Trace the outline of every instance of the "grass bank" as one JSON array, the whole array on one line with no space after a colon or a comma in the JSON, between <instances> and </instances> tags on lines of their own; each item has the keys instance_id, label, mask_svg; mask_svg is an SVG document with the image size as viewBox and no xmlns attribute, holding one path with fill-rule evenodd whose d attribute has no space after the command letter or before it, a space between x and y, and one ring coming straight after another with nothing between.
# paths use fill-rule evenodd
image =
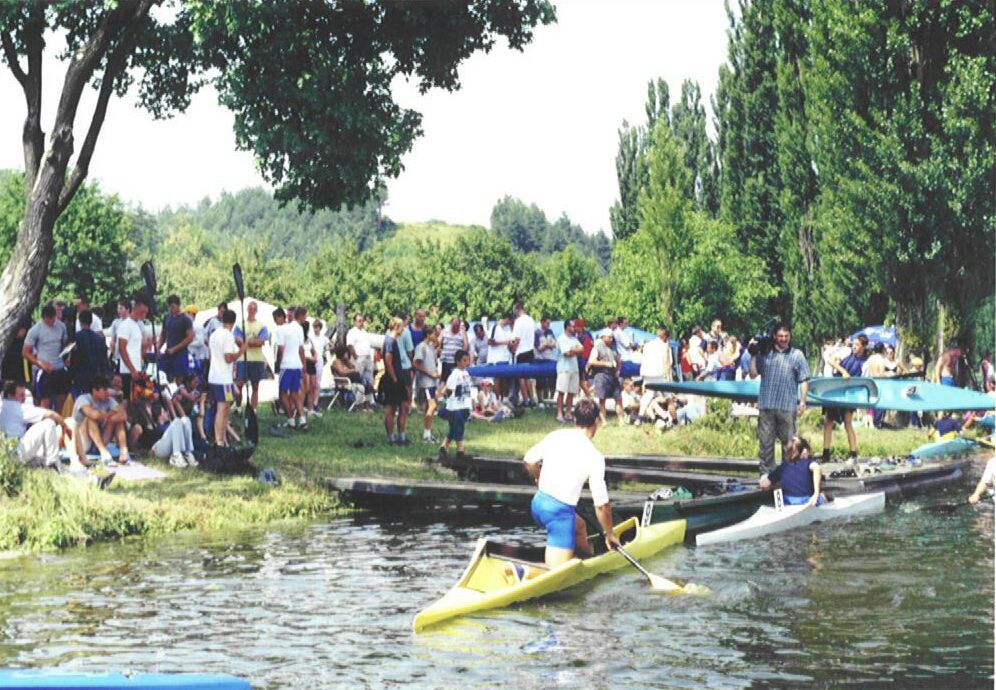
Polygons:
<instances>
[{"instance_id":1,"label":"grass bank","mask_svg":"<svg viewBox=\"0 0 996 690\"><path fill-rule=\"evenodd\" d=\"M281 440L265 433L274 420L265 408L260 413L261 441L253 462L260 468L274 468L283 482L276 486L264 484L251 477L221 477L195 470L179 470L149 459L148 463L168 473L166 479L142 482L115 481L104 493L90 485L46 471L24 469L16 462L0 454L0 550L34 551L60 548L134 535L158 536L184 530L216 530L295 519L308 519L349 509L321 487L321 480L335 476L359 475L454 480L456 474L424 459L436 456L436 445L419 443L421 416L413 417L409 424L413 445L404 448L386 444L380 413L335 411L313 422L311 430ZM660 434L651 427L619 427L614 421L600 431L594 442L605 453L641 453L752 456L757 452L754 422L728 416L728 404L714 402L711 413L695 424ZM556 426L552 411L539 410L499 424L470 422L467 429L467 445L470 452L518 456ZM857 429L862 455L901 455L927 440L924 430L881 430ZM809 411L800 424L801 433L822 448L819 411ZM846 438L838 431L835 449L842 455L846 450ZM435 434L445 434L446 422L435 419Z\"/></svg>"}]
</instances>

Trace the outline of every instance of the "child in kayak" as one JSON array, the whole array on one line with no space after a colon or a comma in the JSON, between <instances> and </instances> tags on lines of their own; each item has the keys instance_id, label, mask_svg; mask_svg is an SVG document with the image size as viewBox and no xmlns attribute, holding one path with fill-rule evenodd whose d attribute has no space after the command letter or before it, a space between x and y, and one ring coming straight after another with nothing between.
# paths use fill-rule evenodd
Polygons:
<instances>
[{"instance_id":1,"label":"child in kayak","mask_svg":"<svg viewBox=\"0 0 996 690\"><path fill-rule=\"evenodd\" d=\"M781 484L785 503L789 505L805 505L814 506L824 504L824 498L820 492L822 476L820 465L811 456L811 447L805 439L795 436L787 443L785 460L768 475L761 478L758 484L761 489L768 489L774 484Z\"/></svg>"}]
</instances>

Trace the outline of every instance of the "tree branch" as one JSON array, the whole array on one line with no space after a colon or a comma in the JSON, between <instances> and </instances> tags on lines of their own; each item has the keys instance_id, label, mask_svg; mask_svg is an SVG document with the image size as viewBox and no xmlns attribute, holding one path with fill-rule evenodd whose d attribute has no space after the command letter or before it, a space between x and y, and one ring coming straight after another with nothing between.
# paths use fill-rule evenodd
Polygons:
<instances>
[{"instance_id":1,"label":"tree branch","mask_svg":"<svg viewBox=\"0 0 996 690\"><path fill-rule=\"evenodd\" d=\"M27 46L28 68L23 86L27 108L27 112L22 133L22 143L25 161L25 181L28 191L34 185L44 148L44 133L41 128L42 90L42 52L44 43L43 34L45 25L44 8L40 3L36 3L32 8L25 32L25 39Z\"/></svg>"},{"instance_id":2,"label":"tree branch","mask_svg":"<svg viewBox=\"0 0 996 690\"><path fill-rule=\"evenodd\" d=\"M9 34L4 31L0 36L4 53L10 69L14 76L24 89L27 76L21 67L18 58L13 42Z\"/></svg>"},{"instance_id":3,"label":"tree branch","mask_svg":"<svg viewBox=\"0 0 996 690\"><path fill-rule=\"evenodd\" d=\"M101 82L98 98L87 133L72 172L58 199L58 213L62 213L71 201L87 176L94 149L105 118L109 101L114 91L114 84L125 69L127 59L133 48L141 16L150 9L152 1L141 2L135 14L126 26L118 43L109 57Z\"/></svg>"}]
</instances>

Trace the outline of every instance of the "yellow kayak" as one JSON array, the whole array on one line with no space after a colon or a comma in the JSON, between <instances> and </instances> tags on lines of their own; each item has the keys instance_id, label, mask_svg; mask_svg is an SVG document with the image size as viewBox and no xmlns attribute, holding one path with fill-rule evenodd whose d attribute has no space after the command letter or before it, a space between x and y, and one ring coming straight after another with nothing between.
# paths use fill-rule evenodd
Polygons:
<instances>
[{"instance_id":1,"label":"yellow kayak","mask_svg":"<svg viewBox=\"0 0 996 690\"><path fill-rule=\"evenodd\" d=\"M503 544L482 538L477 543L472 559L456 585L440 599L416 615L412 625L416 632L441 621L481 610L503 607L513 603L553 593L592 578L601 573L624 567L628 563L619 553L606 551L602 538L592 539L595 555L584 558L574 558L551 570L544 565L544 546L527 547ZM615 531L627 551L637 559L652 556L666 547L683 541L687 522L682 519L642 527L634 516L616 526ZM513 566L517 563L530 566L537 575L523 581L519 580Z\"/></svg>"}]
</instances>

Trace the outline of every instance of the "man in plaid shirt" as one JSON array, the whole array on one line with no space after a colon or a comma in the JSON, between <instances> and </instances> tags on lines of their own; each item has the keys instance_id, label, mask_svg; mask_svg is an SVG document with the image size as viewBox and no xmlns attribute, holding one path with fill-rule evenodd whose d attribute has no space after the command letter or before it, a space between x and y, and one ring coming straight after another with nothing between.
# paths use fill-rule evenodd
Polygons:
<instances>
[{"instance_id":1,"label":"man in plaid shirt","mask_svg":"<svg viewBox=\"0 0 996 690\"><path fill-rule=\"evenodd\" d=\"M760 353L750 359L750 371L752 376L760 375L758 439L759 437L759 470L764 477L776 467L774 460L774 443L776 438L782 443L782 457L785 457L787 443L796 434L796 415L801 416L806 408L806 396L808 392L809 368L804 356L800 350L790 347L791 333L787 325L779 324L774 331L774 347L766 353Z\"/></svg>"}]
</instances>

